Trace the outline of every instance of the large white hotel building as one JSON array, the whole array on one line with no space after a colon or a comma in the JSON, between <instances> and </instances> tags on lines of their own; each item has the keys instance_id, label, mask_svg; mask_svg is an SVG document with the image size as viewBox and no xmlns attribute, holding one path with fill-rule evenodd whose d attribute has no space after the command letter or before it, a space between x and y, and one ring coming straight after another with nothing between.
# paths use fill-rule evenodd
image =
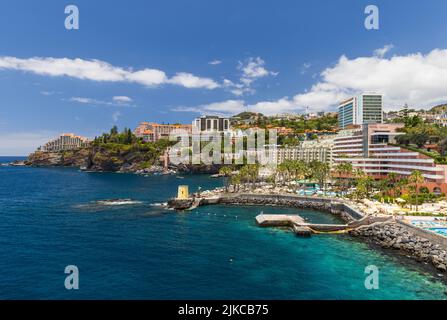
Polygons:
<instances>
[{"instance_id":1,"label":"large white hotel building","mask_svg":"<svg viewBox=\"0 0 447 320\"><path fill-rule=\"evenodd\" d=\"M403 177L407 177L415 170L420 171L425 179L425 186L429 188L429 192L442 193L447 193L447 165L436 164L434 159L423 154L405 149L396 145L396 136L402 134L398 129L403 127L403 124L383 124L383 97L378 94L364 94L347 100L341 103L339 107L339 125L341 130L336 135L323 138L317 141L306 141L295 148L279 149L277 159L279 163L287 159L296 159L306 161L316 160L329 163L333 167L340 163L347 162L351 163L354 170L359 169L377 179L382 179L392 172Z\"/></svg>"},{"instance_id":2,"label":"large white hotel building","mask_svg":"<svg viewBox=\"0 0 447 320\"><path fill-rule=\"evenodd\" d=\"M72 133L64 133L58 137L48 142L42 147L40 147L41 150L47 152L56 152L73 150L81 148L87 146L89 142L88 138L76 135Z\"/></svg>"}]
</instances>

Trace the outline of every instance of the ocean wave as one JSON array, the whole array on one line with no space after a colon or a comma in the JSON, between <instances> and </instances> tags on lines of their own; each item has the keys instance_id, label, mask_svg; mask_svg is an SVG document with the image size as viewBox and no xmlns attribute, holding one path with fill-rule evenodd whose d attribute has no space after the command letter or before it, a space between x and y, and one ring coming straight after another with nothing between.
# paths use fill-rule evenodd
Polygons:
<instances>
[{"instance_id":1,"label":"ocean wave","mask_svg":"<svg viewBox=\"0 0 447 320\"><path fill-rule=\"evenodd\" d=\"M167 202L163 202L165 203L155 203L149 204L149 206L156 207L165 207L167 206Z\"/></svg>"},{"instance_id":2,"label":"ocean wave","mask_svg":"<svg viewBox=\"0 0 447 320\"><path fill-rule=\"evenodd\" d=\"M140 204L144 202L130 199L109 199L107 200L99 200L94 203L98 205L109 206L118 206L131 205Z\"/></svg>"}]
</instances>

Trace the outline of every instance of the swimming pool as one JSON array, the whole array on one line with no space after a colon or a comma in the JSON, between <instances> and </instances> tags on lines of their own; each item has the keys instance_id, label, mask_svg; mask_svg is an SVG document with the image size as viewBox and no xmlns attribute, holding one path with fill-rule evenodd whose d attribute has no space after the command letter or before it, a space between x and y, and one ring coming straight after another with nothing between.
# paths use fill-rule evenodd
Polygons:
<instances>
[{"instance_id":1,"label":"swimming pool","mask_svg":"<svg viewBox=\"0 0 447 320\"><path fill-rule=\"evenodd\" d=\"M444 236L447 236L447 228L429 228L429 230Z\"/></svg>"},{"instance_id":2,"label":"swimming pool","mask_svg":"<svg viewBox=\"0 0 447 320\"><path fill-rule=\"evenodd\" d=\"M447 228L447 222L445 221L440 221L422 220L412 220L411 223L413 225L422 228L430 228L428 229L437 228L441 228L439 229Z\"/></svg>"}]
</instances>

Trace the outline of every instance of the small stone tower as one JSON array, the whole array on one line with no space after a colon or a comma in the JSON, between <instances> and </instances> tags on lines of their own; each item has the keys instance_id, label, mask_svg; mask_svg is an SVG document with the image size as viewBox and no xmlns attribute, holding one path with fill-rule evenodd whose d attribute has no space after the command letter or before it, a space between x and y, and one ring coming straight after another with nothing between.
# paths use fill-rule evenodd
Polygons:
<instances>
[{"instance_id":1,"label":"small stone tower","mask_svg":"<svg viewBox=\"0 0 447 320\"><path fill-rule=\"evenodd\" d=\"M189 199L189 190L188 185L180 185L178 188L178 195L177 199Z\"/></svg>"}]
</instances>

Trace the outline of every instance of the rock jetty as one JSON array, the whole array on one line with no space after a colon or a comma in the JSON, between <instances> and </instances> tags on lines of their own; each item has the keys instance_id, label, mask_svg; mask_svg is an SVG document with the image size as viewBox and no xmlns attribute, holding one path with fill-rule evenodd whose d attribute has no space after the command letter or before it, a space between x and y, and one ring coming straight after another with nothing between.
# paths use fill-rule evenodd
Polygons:
<instances>
[{"instance_id":1,"label":"rock jetty","mask_svg":"<svg viewBox=\"0 0 447 320\"><path fill-rule=\"evenodd\" d=\"M357 212L341 201L334 200L327 198L306 197L291 195L277 195L255 194L240 194L236 196L221 196L218 202L222 204L249 205L270 205L281 206L304 209L308 209L326 212L338 216L346 222L351 222L355 220L363 218L363 215L359 212Z\"/></svg>"},{"instance_id":2,"label":"rock jetty","mask_svg":"<svg viewBox=\"0 0 447 320\"><path fill-rule=\"evenodd\" d=\"M399 250L403 254L420 262L430 263L438 270L445 273L447 270L447 252L444 246L429 235L426 235L432 239L430 240L426 237L417 236L414 232L405 226L394 222L390 223L384 223L361 227L350 231L349 234L356 237L360 237L370 242L377 244L383 248L388 249Z\"/></svg>"}]
</instances>

